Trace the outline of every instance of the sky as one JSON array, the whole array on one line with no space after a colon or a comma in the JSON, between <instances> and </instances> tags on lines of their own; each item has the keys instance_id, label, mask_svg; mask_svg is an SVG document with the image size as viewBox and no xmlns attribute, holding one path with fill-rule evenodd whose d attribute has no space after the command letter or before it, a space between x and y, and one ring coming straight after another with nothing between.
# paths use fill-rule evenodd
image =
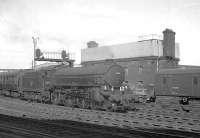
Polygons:
<instances>
[{"instance_id":1,"label":"sky","mask_svg":"<svg viewBox=\"0 0 200 138\"><path fill-rule=\"evenodd\" d=\"M200 0L0 0L0 69L13 68L31 68L33 57L33 47L32 36L39 37L38 46L42 51L60 51L64 49L68 52L76 53L76 63L80 63L80 50L86 47L86 42L93 40L99 43L99 45L106 45L138 41L137 40L140 35L156 34L161 35L163 30L169 28L176 32L176 40L180 45L180 64L189 65L200 65L200 48L199 44L200 30Z\"/></svg>"}]
</instances>

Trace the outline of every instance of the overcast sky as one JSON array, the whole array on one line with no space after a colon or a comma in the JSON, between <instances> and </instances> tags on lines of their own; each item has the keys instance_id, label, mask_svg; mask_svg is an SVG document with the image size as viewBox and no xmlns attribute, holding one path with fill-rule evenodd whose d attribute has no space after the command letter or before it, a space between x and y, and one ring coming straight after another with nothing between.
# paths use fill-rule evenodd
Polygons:
<instances>
[{"instance_id":1,"label":"overcast sky","mask_svg":"<svg viewBox=\"0 0 200 138\"><path fill-rule=\"evenodd\" d=\"M103 45L137 41L137 37L140 35L153 34L162 34L162 31L166 28L172 28L176 33L176 40L180 45L181 64L200 65L200 47L199 43L200 31L200 0L0 0L0 68L30 68L33 56L33 49L32 36L36 36L40 37L38 45L41 50L50 51L60 51L65 48L68 51L76 53L77 63L80 62L80 49L86 47L86 41L94 40Z\"/></svg>"}]
</instances>

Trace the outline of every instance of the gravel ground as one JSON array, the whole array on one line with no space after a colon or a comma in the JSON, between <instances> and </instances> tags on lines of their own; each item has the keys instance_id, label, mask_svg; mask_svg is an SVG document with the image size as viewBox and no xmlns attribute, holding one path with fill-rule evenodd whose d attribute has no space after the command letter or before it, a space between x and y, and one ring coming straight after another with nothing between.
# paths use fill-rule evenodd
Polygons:
<instances>
[{"instance_id":1,"label":"gravel ground","mask_svg":"<svg viewBox=\"0 0 200 138\"><path fill-rule=\"evenodd\" d=\"M180 130L187 131L194 131L200 133L200 104L193 102L188 106L184 106L185 109L190 109L189 113L181 109L183 108L173 100L165 99L167 100L159 100L155 103L143 104L136 104L138 111L134 111L127 113L115 113L100 111L93 111L84 109L72 108L54 105L43 104L39 103L35 103L12 98L0 96L0 114L4 114L9 115L29 118L42 119L47 119L51 120L60 119L77 121L109 126L115 126L125 128L163 128Z\"/></svg>"}]
</instances>

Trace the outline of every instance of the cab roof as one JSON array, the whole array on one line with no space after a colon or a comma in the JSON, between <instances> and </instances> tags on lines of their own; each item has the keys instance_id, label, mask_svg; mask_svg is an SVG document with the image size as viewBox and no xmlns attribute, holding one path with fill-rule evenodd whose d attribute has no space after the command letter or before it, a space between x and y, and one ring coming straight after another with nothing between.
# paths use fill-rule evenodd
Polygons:
<instances>
[{"instance_id":1,"label":"cab roof","mask_svg":"<svg viewBox=\"0 0 200 138\"><path fill-rule=\"evenodd\" d=\"M173 69L160 69L158 73L159 74L196 74L200 73L200 68L175 68Z\"/></svg>"}]
</instances>

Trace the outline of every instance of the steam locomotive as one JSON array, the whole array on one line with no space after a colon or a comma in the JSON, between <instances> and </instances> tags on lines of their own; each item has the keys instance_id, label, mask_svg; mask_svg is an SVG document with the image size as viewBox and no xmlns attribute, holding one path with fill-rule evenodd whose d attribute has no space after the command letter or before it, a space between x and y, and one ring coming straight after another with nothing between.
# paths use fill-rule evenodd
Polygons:
<instances>
[{"instance_id":1,"label":"steam locomotive","mask_svg":"<svg viewBox=\"0 0 200 138\"><path fill-rule=\"evenodd\" d=\"M79 67L67 67L66 65L58 66L54 67L50 69L28 70L19 70L11 72L4 72L0 73L0 86L1 94L28 100L35 100L40 102L44 102L67 106L91 109L96 109L113 111L122 110L124 111L132 108L133 98L134 97L132 91L128 90L129 89L123 90L124 86L123 82L125 81L125 72L123 67L114 63L110 64L106 64L89 66Z\"/></svg>"}]
</instances>

